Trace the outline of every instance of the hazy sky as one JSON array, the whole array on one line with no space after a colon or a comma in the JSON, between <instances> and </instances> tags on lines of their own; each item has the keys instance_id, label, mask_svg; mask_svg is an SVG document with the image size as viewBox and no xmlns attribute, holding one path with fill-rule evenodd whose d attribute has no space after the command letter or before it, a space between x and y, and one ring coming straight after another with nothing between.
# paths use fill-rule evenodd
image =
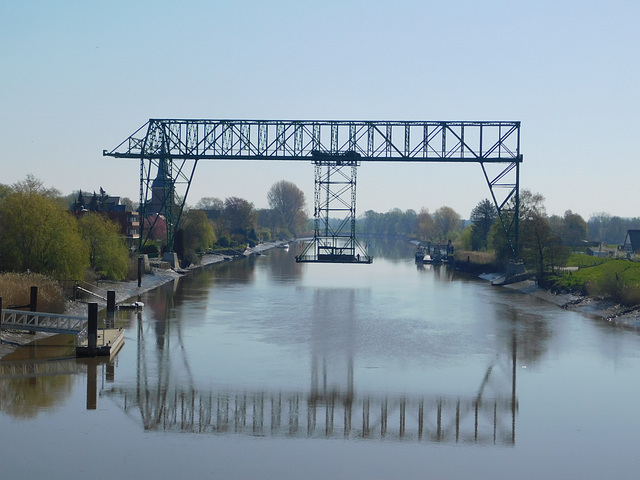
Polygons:
<instances>
[{"instance_id":1,"label":"hazy sky","mask_svg":"<svg viewBox=\"0 0 640 480\"><path fill-rule=\"evenodd\" d=\"M521 187L544 194L548 213L561 215L569 209L587 218L598 211L627 217L640 216L638 158L640 7L639 1L532 1L327 0L93 1L51 1L5 0L0 3L0 136L2 143L0 183L11 184L31 174L66 194L76 190L99 191L139 199L139 162L101 156L103 149L111 150L151 118L387 120L521 120ZM490 196L480 165L364 163L358 170L357 211L430 208L451 206L466 219L477 202ZM296 183L306 194L308 210L313 211L313 168L310 162L209 162L200 162L187 203L194 205L202 196L246 198L258 207L267 207L266 193L274 182L284 179Z\"/></svg>"}]
</instances>

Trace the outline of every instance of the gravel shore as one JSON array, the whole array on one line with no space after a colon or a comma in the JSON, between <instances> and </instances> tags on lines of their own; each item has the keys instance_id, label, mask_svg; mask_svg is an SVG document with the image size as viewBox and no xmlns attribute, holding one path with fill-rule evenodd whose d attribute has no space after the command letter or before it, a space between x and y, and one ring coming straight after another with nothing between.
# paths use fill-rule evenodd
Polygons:
<instances>
[{"instance_id":1,"label":"gravel shore","mask_svg":"<svg viewBox=\"0 0 640 480\"><path fill-rule=\"evenodd\" d=\"M613 302L580 295L568 294L555 294L538 286L533 280L528 280L504 285L503 287L534 296L556 305L564 309L570 310L600 318L604 321L623 327L640 329L640 310L627 308Z\"/></svg>"}]
</instances>

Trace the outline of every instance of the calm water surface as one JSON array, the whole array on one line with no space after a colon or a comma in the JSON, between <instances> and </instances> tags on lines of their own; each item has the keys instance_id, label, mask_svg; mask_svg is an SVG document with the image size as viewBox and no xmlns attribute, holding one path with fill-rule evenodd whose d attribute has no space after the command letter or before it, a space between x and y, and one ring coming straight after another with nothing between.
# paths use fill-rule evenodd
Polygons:
<instances>
[{"instance_id":1,"label":"calm water surface","mask_svg":"<svg viewBox=\"0 0 640 480\"><path fill-rule=\"evenodd\" d=\"M375 245L373 265L296 265L295 251L271 250L265 256L217 265L144 295L145 310L141 314L125 313L115 321L127 326L125 346L112 363L81 362L74 359L4 361L0 383L0 470L3 479L148 478L300 479L385 478L517 478L636 479L640 473L640 335L456 273L444 267L416 267L409 244Z\"/></svg>"}]
</instances>

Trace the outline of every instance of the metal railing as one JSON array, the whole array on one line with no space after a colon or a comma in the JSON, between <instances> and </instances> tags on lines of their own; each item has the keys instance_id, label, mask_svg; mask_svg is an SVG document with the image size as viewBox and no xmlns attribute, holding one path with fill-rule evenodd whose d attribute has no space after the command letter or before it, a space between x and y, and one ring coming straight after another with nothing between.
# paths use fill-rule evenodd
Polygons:
<instances>
[{"instance_id":1,"label":"metal railing","mask_svg":"<svg viewBox=\"0 0 640 480\"><path fill-rule=\"evenodd\" d=\"M87 317L73 316L59 314L19 311L21 310L2 309L2 317L0 320L0 329L6 329L47 332L54 333L78 334L85 326L88 321Z\"/></svg>"}]
</instances>

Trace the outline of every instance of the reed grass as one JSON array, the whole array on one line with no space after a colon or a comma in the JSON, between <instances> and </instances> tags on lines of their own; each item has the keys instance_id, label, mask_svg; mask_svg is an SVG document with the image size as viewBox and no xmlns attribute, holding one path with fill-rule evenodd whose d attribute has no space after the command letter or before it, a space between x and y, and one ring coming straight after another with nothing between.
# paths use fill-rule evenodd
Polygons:
<instances>
[{"instance_id":1,"label":"reed grass","mask_svg":"<svg viewBox=\"0 0 640 480\"><path fill-rule=\"evenodd\" d=\"M3 308L9 308L12 306L22 306L30 304L30 294L32 286L38 286L38 299L37 310L41 312L52 313L63 313L65 309L65 297L62 288L58 282L50 277L41 274L33 273L5 273L0 275L0 293Z\"/></svg>"}]
</instances>

